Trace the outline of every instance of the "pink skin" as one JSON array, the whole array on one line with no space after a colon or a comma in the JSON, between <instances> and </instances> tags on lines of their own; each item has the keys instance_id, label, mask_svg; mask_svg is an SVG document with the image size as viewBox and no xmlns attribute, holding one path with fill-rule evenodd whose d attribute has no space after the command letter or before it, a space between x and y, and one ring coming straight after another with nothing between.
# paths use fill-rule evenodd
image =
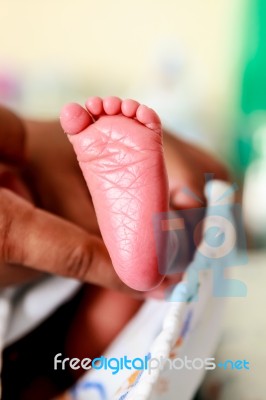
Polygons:
<instances>
[{"instance_id":1,"label":"pink skin","mask_svg":"<svg viewBox=\"0 0 266 400\"><path fill-rule=\"evenodd\" d=\"M168 181L165 167L162 144L162 132L160 120L156 113L151 109L132 100L121 101L118 97L109 97L102 100L98 97L88 98L85 109L74 103L68 104L63 109L60 117L62 128L68 135L69 139L73 146L93 201L100 229L115 269L121 280L131 287L138 290L149 290L155 287L162 281L163 277L158 271L158 267L153 228L153 217L156 213L168 211L169 198L168 187Z\"/></svg>"}]
</instances>

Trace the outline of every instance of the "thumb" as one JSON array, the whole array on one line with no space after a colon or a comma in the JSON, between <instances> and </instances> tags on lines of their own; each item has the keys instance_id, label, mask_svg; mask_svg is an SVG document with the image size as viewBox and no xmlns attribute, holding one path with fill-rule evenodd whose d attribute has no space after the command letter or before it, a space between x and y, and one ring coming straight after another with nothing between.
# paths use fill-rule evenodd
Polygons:
<instances>
[{"instance_id":1,"label":"thumb","mask_svg":"<svg viewBox=\"0 0 266 400\"><path fill-rule=\"evenodd\" d=\"M75 278L82 281L114 289L124 290L128 291L125 285L119 279L114 270L108 254L103 242L99 237L89 234L75 225L51 214L36 208L29 203L8 190L0 189L0 207L2 211L0 215L0 271L6 264L17 265L22 265L37 270L63 276Z\"/></svg>"}]
</instances>

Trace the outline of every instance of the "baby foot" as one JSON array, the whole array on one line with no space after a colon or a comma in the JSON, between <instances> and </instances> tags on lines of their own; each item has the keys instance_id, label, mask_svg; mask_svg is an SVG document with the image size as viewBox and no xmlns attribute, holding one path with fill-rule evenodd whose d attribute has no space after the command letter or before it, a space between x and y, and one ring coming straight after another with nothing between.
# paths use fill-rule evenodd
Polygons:
<instances>
[{"instance_id":1,"label":"baby foot","mask_svg":"<svg viewBox=\"0 0 266 400\"><path fill-rule=\"evenodd\" d=\"M121 101L118 97L109 97L104 99L93 97L86 102L86 110L76 103L67 104L62 110L60 118L63 130L67 133L76 153L78 161L92 197L100 229L115 269L121 280L131 287L138 290L148 290L154 287L162 280L163 276L159 273L153 228L153 218L154 214L167 211L169 202L168 193L168 182L165 168L162 144L162 133L160 119L153 110L132 100Z\"/></svg>"}]
</instances>

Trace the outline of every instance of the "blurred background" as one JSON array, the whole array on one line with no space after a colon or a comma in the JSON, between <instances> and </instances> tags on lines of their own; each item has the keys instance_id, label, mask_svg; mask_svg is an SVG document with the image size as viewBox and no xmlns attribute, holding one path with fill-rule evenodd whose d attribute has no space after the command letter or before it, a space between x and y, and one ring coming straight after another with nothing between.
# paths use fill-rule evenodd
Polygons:
<instances>
[{"instance_id":1,"label":"blurred background","mask_svg":"<svg viewBox=\"0 0 266 400\"><path fill-rule=\"evenodd\" d=\"M262 0L137 0L133 1L121 0L77 0L73 1L1 0L0 17L0 101L26 116L33 118L56 118L63 103L70 101L84 102L89 95L133 97L154 107L161 117L165 125L175 133L210 149L228 164L243 196L244 217L249 240L250 260L247 268L235 270L235 274L248 284L248 297L244 299L231 299L226 317L224 339L217 354L232 356L232 352L242 359L249 356L254 358L254 369L247 375L234 373L208 377L203 394L203 399L264 399L266 390L263 375L263 362L266 358L264 339L266 324L262 319L265 303L263 282L265 261L266 225L266 2Z\"/></svg>"},{"instance_id":2,"label":"blurred background","mask_svg":"<svg viewBox=\"0 0 266 400\"><path fill-rule=\"evenodd\" d=\"M67 101L84 101L89 95L118 95L124 97L132 96L155 108L168 128L189 140L195 141L211 149L230 166L235 180L241 185L245 179L244 204L246 224L251 234L250 245L258 247L266 244L266 175L266 130L265 125L266 93L266 5L264 0L189 0L185 2L181 0L137 0L133 2L118 0L99 0L95 2L88 0L65 1L1 0L0 26L0 100L26 116L37 118L57 118L61 106Z\"/></svg>"}]
</instances>

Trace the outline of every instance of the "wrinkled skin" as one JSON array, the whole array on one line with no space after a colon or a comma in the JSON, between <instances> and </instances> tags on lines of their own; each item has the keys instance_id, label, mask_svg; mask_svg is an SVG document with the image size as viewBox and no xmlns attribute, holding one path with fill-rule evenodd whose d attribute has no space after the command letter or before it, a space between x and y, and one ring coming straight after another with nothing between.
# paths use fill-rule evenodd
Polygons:
<instances>
[{"instance_id":1,"label":"wrinkled skin","mask_svg":"<svg viewBox=\"0 0 266 400\"><path fill-rule=\"evenodd\" d=\"M154 111L144 106L137 106L134 119L121 114L122 102L115 115L113 106L119 99L115 97L103 100L104 113L94 122L88 118L88 126L78 133L74 123L79 124L86 120L86 110L75 104L66 105L61 114L61 122L65 131L69 133L69 138L74 148L80 166L92 197L101 233L116 271L122 280L130 287L140 290L149 290L156 286L164 277L159 273L153 228L153 215L168 211L169 200L168 183L163 154L161 125L158 117Z\"/></svg>"}]
</instances>

